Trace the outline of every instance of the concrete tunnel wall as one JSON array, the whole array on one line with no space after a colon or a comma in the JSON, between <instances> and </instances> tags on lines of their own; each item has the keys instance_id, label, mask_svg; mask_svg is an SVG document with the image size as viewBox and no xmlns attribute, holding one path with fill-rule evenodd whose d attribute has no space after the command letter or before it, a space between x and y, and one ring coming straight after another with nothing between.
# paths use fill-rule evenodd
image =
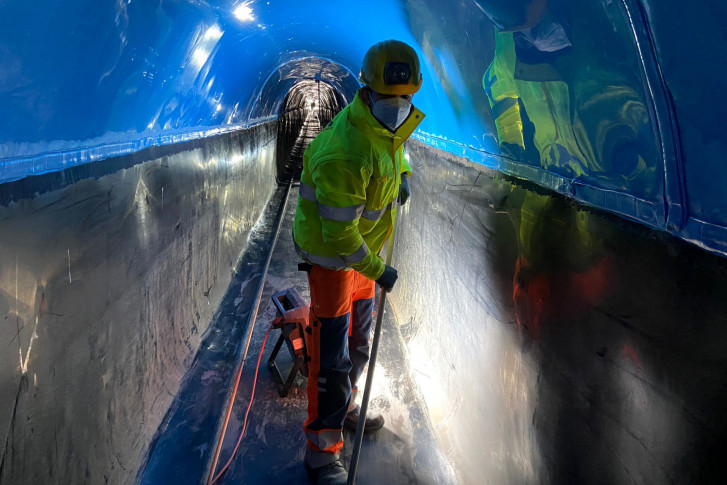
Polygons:
<instances>
[{"instance_id":1,"label":"concrete tunnel wall","mask_svg":"<svg viewBox=\"0 0 727 485\"><path fill-rule=\"evenodd\" d=\"M566 164L554 164L535 136L542 126L538 120L522 120L526 151L520 155L502 148L482 77L495 62L498 36L486 14L490 1L443 3L412 0L401 2L371 1L366 9L323 2L129 2L3 3L0 8L0 176L3 198L0 238L0 268L3 360L0 429L4 434L0 481L123 482L133 476L189 362L229 280L229 273L274 186L276 134L284 124L272 125L292 88L301 81L327 83L346 103L357 86L356 73L366 47L393 36L412 43L422 56L426 83L416 102L429 116L415 138L437 148L466 157L480 165L531 180L583 202L672 233L715 252L724 253L724 193L719 185L725 143L716 129L722 108L708 72L720 70L724 41L716 24L724 8L713 3L674 16L680 10L669 2L550 2L558 15L567 15L574 36L572 57L554 61L565 75L572 131L590 139L614 133L613 141L595 148L593 158L570 155ZM402 264L405 284L393 302L405 322L432 306L443 321L449 313L445 292L412 282L428 278L414 261ZM432 393L429 399L459 400L463 371L455 367L433 379L453 385L449 392ZM439 339L452 345L439 359L483 354L483 345ZM529 451L517 458L537 471L537 442L525 440ZM458 192L446 183L426 207L437 207ZM459 423L441 437L455 448L468 423ZM454 457L468 474L479 448L470 444L471 457ZM440 260L447 247L421 243L420 249ZM409 210L422 216L421 227L434 227L419 201ZM614 131L598 132L598 119L613 121ZM416 338L412 352L437 353ZM467 312L458 317L474 324L482 314ZM527 85L516 93L527 112ZM686 395L681 391L662 402L674 403ZM415 186L425 194L429 186L415 179ZM473 307L466 297L455 310ZM463 267L462 261L447 261L446 266ZM435 422L438 403L429 402ZM678 459L666 452L663 463ZM705 89L693 89L697 78ZM420 161L430 156L419 149Z\"/></svg>"},{"instance_id":2,"label":"concrete tunnel wall","mask_svg":"<svg viewBox=\"0 0 727 485\"><path fill-rule=\"evenodd\" d=\"M188 143L181 152L156 156L153 149L141 153L145 158L126 160L128 167L99 163L94 174L63 171L63 177L74 178L62 187L34 196L37 186L0 208L0 268L0 307L5 315L0 333L3 343L1 377L2 483L131 483L196 351L237 266L240 255L275 186L275 144L277 128L273 122L242 132L213 137L202 144Z\"/></svg>"}]
</instances>

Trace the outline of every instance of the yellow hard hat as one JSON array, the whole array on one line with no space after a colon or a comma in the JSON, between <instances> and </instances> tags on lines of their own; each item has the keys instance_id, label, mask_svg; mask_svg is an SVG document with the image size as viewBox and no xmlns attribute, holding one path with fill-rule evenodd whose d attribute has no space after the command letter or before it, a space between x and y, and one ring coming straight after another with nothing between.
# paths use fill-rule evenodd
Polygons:
<instances>
[{"instance_id":1,"label":"yellow hard hat","mask_svg":"<svg viewBox=\"0 0 727 485\"><path fill-rule=\"evenodd\" d=\"M393 95L410 95L416 93L422 85L422 76L418 57L413 48L403 42L395 40L388 40L376 44L369 49L364 57L363 64L359 77L360 81L377 93Z\"/></svg>"}]
</instances>

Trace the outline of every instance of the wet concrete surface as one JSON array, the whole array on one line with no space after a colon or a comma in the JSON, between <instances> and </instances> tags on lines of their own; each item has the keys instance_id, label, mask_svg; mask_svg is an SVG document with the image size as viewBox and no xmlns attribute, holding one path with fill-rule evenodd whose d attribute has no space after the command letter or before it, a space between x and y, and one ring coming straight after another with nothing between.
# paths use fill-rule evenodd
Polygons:
<instances>
[{"instance_id":1,"label":"wet concrete surface","mask_svg":"<svg viewBox=\"0 0 727 485\"><path fill-rule=\"evenodd\" d=\"M132 483L151 440L174 397L229 282L250 233L273 192L275 173L275 123L219 137L184 152L132 163L97 176L57 173L17 182L0 208L0 437L0 483Z\"/></svg>"}]
</instances>

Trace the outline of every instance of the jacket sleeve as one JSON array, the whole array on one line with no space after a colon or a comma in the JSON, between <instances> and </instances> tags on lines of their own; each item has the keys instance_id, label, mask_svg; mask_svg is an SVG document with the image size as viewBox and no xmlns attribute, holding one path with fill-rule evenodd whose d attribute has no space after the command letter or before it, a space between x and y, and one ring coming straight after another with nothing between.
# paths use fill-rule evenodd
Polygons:
<instances>
[{"instance_id":1,"label":"jacket sleeve","mask_svg":"<svg viewBox=\"0 0 727 485\"><path fill-rule=\"evenodd\" d=\"M409 178L411 175L411 170L406 152L403 147L399 147L400 153L400 157L401 163L400 174L406 174Z\"/></svg>"},{"instance_id":2,"label":"jacket sleeve","mask_svg":"<svg viewBox=\"0 0 727 485\"><path fill-rule=\"evenodd\" d=\"M358 223L366 202L366 190L372 173L358 161L349 160L343 161L336 159L320 163L310 175L316 188L316 198L318 202L323 241L342 258L351 267L369 279L377 280L383 272L385 265L378 255L368 249L358 229Z\"/></svg>"},{"instance_id":3,"label":"jacket sleeve","mask_svg":"<svg viewBox=\"0 0 727 485\"><path fill-rule=\"evenodd\" d=\"M514 81L515 57L515 48L512 33L496 33L495 46L495 56L483 78L483 87L489 99L491 108L497 131L499 144L505 143L520 146L523 150L525 147L522 120Z\"/></svg>"}]
</instances>

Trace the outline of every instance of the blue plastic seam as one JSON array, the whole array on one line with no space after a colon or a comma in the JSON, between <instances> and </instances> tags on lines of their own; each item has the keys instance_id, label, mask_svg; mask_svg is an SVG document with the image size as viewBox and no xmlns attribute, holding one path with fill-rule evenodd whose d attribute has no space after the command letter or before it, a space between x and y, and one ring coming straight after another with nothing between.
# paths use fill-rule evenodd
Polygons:
<instances>
[{"instance_id":1,"label":"blue plastic seam","mask_svg":"<svg viewBox=\"0 0 727 485\"><path fill-rule=\"evenodd\" d=\"M686 195L683 165L681 155L681 147L672 100L660 65L657 60L658 56L649 22L640 2L631 0L620 0L624 7L641 65L645 88L649 95L660 145L663 166L665 221L664 230L676 235L680 234L687 221L688 206ZM648 49L648 55L644 55L644 49ZM642 28L638 30L637 22Z\"/></svg>"}]
</instances>

